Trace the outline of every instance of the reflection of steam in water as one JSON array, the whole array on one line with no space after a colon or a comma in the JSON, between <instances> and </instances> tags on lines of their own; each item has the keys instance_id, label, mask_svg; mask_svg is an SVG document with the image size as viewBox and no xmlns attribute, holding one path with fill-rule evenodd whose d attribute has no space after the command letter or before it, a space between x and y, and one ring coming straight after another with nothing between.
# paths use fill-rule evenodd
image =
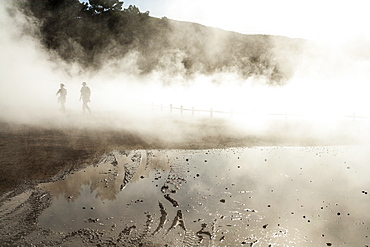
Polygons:
<instances>
[{"instance_id":1,"label":"reflection of steam in water","mask_svg":"<svg viewBox=\"0 0 370 247\"><path fill-rule=\"evenodd\" d=\"M107 166L95 166L89 167L81 171L76 172L72 174L64 180L59 181L55 183L42 184L41 187L48 190L57 198L61 196L71 201L77 200L81 194L81 188L84 186L88 186L91 193L95 191L97 197L101 198L102 200L106 199L113 200L115 199L115 195L119 190L119 182L120 182L117 178L120 173L122 174L123 167L111 165Z\"/></svg>"},{"instance_id":2,"label":"reflection of steam in water","mask_svg":"<svg viewBox=\"0 0 370 247\"><path fill-rule=\"evenodd\" d=\"M198 151L183 151L179 150L165 151L153 150L149 151L115 152L107 158L106 163L77 172L63 181L41 186L64 195L64 198L55 198L53 205L45 211L39 219L41 225L62 231L91 227L108 230L110 238L134 244L145 243L168 244L175 246L233 246L243 244L269 246L324 246L328 243L335 245L349 244L356 247L366 244L370 219L367 215L369 204L367 191L369 187L366 164L370 161L366 146L329 146L327 147L274 147L222 149ZM74 190L80 193L74 200L68 199L68 195L75 194L67 184L73 184L72 179L80 180ZM126 167L131 164L130 179L124 179ZM95 172L90 173L91 180L83 181L88 169ZM110 185L108 177L112 174L116 174L116 179ZM127 181L125 188L120 191L121 181ZM85 221L89 219L101 219L92 224ZM71 219L67 220L65 212L69 212ZM115 196L103 196L104 192ZM85 186L90 183L89 189Z\"/></svg>"},{"instance_id":3,"label":"reflection of steam in water","mask_svg":"<svg viewBox=\"0 0 370 247\"><path fill-rule=\"evenodd\" d=\"M66 179L53 183L41 184L40 187L48 190L57 198L61 196L73 202L81 195L81 188L87 185L90 189L90 193L96 193L96 197L102 200L116 200L116 196L119 191L124 189L125 187L130 181L135 182L145 177L148 177L150 171L160 169L167 169L167 163L159 163L157 157L151 157L153 156L151 152L139 151L126 152L122 151L118 151L107 154L98 165L89 167L72 174Z\"/></svg>"}]
</instances>

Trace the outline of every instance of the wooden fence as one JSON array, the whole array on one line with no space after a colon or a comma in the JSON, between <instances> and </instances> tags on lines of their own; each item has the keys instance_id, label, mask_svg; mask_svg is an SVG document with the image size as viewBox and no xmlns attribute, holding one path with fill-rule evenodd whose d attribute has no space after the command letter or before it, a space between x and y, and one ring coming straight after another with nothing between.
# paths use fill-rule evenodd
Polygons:
<instances>
[{"instance_id":1,"label":"wooden fence","mask_svg":"<svg viewBox=\"0 0 370 247\"><path fill-rule=\"evenodd\" d=\"M286 111L283 113L258 113L258 114L247 112L233 111L233 108L229 111L224 111L216 110L212 108L206 109L195 109L194 107L188 108L183 107L182 105L178 107L174 106L171 104L168 106L158 105L152 104L152 109L158 109L163 112L164 111L169 111L170 114L178 114L182 115L186 112L190 112L193 117L195 116L195 113L205 113L211 118L213 118L215 114L223 115L224 117L228 117L232 118L235 115L245 115L278 117L285 118L286 120L289 118L302 118L307 117L310 115L298 114L290 114ZM370 116L357 115L355 111L353 113L346 115L330 116L335 118L350 119L354 121L359 120L366 120L366 119L370 120Z\"/></svg>"}]
</instances>

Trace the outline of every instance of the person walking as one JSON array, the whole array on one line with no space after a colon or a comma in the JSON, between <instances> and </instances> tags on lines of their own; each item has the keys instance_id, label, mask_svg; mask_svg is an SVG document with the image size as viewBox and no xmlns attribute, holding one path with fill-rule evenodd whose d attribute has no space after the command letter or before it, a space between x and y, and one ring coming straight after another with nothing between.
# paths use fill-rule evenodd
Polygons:
<instances>
[{"instance_id":1,"label":"person walking","mask_svg":"<svg viewBox=\"0 0 370 247\"><path fill-rule=\"evenodd\" d=\"M58 101L61 105L61 109L60 107L61 112L65 113L66 109L65 111L65 106L67 91L65 88L65 86L62 82L60 85L60 89L57 91L56 96L59 95L58 100Z\"/></svg>"},{"instance_id":2,"label":"person walking","mask_svg":"<svg viewBox=\"0 0 370 247\"><path fill-rule=\"evenodd\" d=\"M80 91L81 95L80 96L80 102L82 98L83 103L82 108L84 114L86 111L87 110L91 115L91 111L88 105L88 104L90 101L91 91L89 87L88 87L86 82L83 82L82 85L82 87Z\"/></svg>"}]
</instances>

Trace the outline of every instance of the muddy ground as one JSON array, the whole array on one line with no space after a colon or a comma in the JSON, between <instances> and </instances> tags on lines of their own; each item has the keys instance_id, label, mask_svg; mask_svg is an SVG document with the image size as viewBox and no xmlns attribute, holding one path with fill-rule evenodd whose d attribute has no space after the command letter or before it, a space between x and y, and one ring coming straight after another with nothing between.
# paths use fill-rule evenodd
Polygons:
<instances>
[{"instance_id":1,"label":"muddy ground","mask_svg":"<svg viewBox=\"0 0 370 247\"><path fill-rule=\"evenodd\" d=\"M156 133L157 126L161 126L162 122L156 122L149 133L145 131L95 127L90 125L84 126L56 126L52 124L19 124L11 122L0 122L0 194L19 187L23 188L56 177L63 177L66 173L97 162L102 155L112 150L119 149L133 150L138 149L199 149L258 146L284 145L301 146L328 145L356 144L361 142L350 132L334 132L327 136L318 136L310 135L304 128L294 132L294 126L284 121L274 121L267 132L262 134L236 129L223 119L213 119L207 118L189 122L173 118L170 123L166 122L167 130ZM175 133L181 132L181 137L174 137ZM353 123L349 124L353 127Z\"/></svg>"},{"instance_id":2,"label":"muddy ground","mask_svg":"<svg viewBox=\"0 0 370 247\"><path fill-rule=\"evenodd\" d=\"M51 205L51 194L36 185L44 182L57 181L63 179L73 172L98 163L113 150L175 150L194 150L217 149L237 147L272 146L288 146L345 145L357 144L361 142L349 132L337 132L328 137L321 137L299 134L302 132L292 133L291 126L283 121L274 122L271 128L263 134L255 134L238 130L222 119L216 119L198 120L190 122L173 119L170 123L166 122L167 130L160 133L121 128L120 129L73 126L64 127L44 124L18 124L4 121L0 123L0 226L2 230L0 234L0 242L2 246L149 246L171 246L170 244L156 245L150 242L139 242L146 230L134 237L130 235L134 228L121 229L120 236L114 239L104 238L104 232L91 228L83 228L68 232L57 232L39 225L38 218L43 211ZM189 246L203 246L199 240L209 235L211 230L204 225L204 229L200 228L194 239L189 235ZM182 225L182 215L181 210L174 219L174 226ZM180 137L169 138L174 134L174 129L182 131ZM150 225L151 217L148 212L146 225ZM245 242L241 245L253 246L254 242ZM158 210L164 213L160 202ZM160 137L167 134L167 138ZM167 200L171 202L170 196Z\"/></svg>"}]
</instances>

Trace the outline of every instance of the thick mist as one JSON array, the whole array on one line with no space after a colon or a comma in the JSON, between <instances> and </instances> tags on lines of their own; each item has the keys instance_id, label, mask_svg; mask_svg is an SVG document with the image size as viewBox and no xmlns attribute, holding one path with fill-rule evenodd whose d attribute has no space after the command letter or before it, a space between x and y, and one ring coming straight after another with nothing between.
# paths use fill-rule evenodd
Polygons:
<instances>
[{"instance_id":1,"label":"thick mist","mask_svg":"<svg viewBox=\"0 0 370 247\"><path fill-rule=\"evenodd\" d=\"M282 85L272 85L268 81L272 72L267 69L259 76L243 77L237 66L229 67L209 74L193 73L190 77L185 71L183 54L178 50L170 50L160 58L158 66L150 73L142 74L137 64L142 55L135 50L128 52L123 58L112 61L108 59L99 70L85 70L77 63L68 63L59 58L57 54L45 50L40 41L37 20L25 16L8 2L2 1L0 5L0 19L1 29L0 42L2 47L1 51L0 117L2 121L11 121L19 123L46 124L52 126L80 126L84 124L100 127L129 128L150 131L153 121L163 120L170 116L170 105L176 108L221 111L213 116L231 120L239 129L248 128L248 132L259 131L270 131L275 127L268 124L270 118L288 119L291 123L314 122L314 127L305 126L300 134L304 134L308 128L316 133L322 134L329 130L334 131L333 126L339 126L343 120L347 123L357 118L357 125L365 126L369 116L370 99L367 95L370 81L370 69L369 54L361 52L366 40L359 40L335 46L324 45L309 41L305 42L304 51L290 50L290 43L283 44L277 39L271 55L278 63L282 71L289 71L289 79ZM83 115L79 99L81 82L86 82L92 91L91 102L92 115ZM226 55L221 53L222 41L228 39L215 29L209 36L208 53L216 57ZM60 112L56 94L60 83L64 83L68 92L65 115ZM209 118L210 113L194 111L196 116ZM191 120L191 110L183 113L182 119ZM179 109L174 109L171 116L181 117ZM299 56L299 60L294 60L294 70L290 58ZM174 40L179 29L174 28Z\"/></svg>"}]
</instances>

